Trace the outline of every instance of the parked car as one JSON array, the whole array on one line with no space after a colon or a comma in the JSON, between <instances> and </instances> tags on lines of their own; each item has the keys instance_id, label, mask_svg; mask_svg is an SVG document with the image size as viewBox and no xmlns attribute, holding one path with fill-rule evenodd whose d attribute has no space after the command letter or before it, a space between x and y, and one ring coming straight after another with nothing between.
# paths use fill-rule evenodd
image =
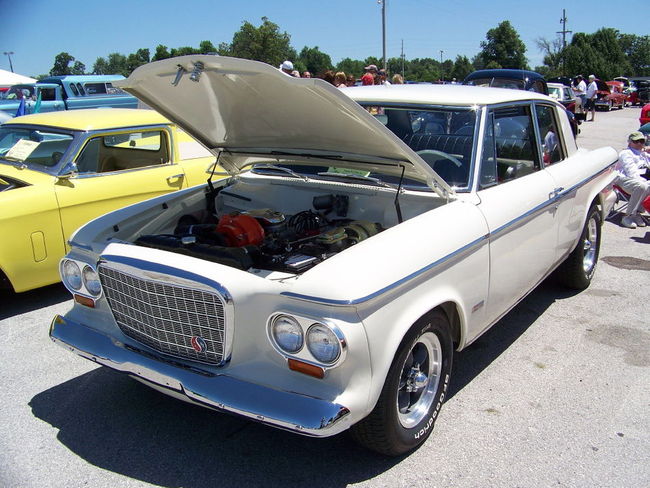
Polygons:
<instances>
[{"instance_id":1,"label":"parked car","mask_svg":"<svg viewBox=\"0 0 650 488\"><path fill-rule=\"evenodd\" d=\"M176 122L211 150L231 177L142 202L95 219L71 236L71 250L61 263L62 279L74 297L74 308L51 322L50 337L69 351L136 378L161 391L196 404L236 414L308 436L330 436L349 429L364 446L389 455L403 454L421 445L429 435L450 387L453 353L470 345L555 269L561 282L576 289L587 288L594 274L600 247L601 223L616 197L611 190L617 153L613 148L577 149L564 107L546 96L527 91L454 85L391 85L337 89L321 80L292 78L261 62L198 54L141 65L121 86Z\"/></svg>"},{"instance_id":2,"label":"parked car","mask_svg":"<svg viewBox=\"0 0 650 488\"><path fill-rule=\"evenodd\" d=\"M620 109L625 107L627 96L623 93L620 82L605 82L601 80L596 80L597 88L597 97L595 101L595 105L596 109L603 109L608 111L616 107Z\"/></svg>"},{"instance_id":3,"label":"parked car","mask_svg":"<svg viewBox=\"0 0 650 488\"><path fill-rule=\"evenodd\" d=\"M524 90L549 95L549 88L547 83L543 76L536 72L526 70L510 69L491 69L487 70L478 70L470 73L462 83L466 85L489 87L495 87ZM575 106L575 102L572 109L567 108L567 112L574 137L580 133L579 126L582 122L574 114Z\"/></svg>"},{"instance_id":4,"label":"parked car","mask_svg":"<svg viewBox=\"0 0 650 488\"><path fill-rule=\"evenodd\" d=\"M23 98L25 106L25 114L35 113L37 105L40 113L46 112L90 108L138 108L138 100L134 97L113 86L114 82L125 78L120 75L69 75L65 76L53 76L47 77L35 83L13 84L0 100L0 111L12 117L16 114Z\"/></svg>"},{"instance_id":5,"label":"parked car","mask_svg":"<svg viewBox=\"0 0 650 488\"><path fill-rule=\"evenodd\" d=\"M650 123L650 102L642 107L640 116L639 121L641 125L645 124Z\"/></svg>"},{"instance_id":6,"label":"parked car","mask_svg":"<svg viewBox=\"0 0 650 488\"><path fill-rule=\"evenodd\" d=\"M58 263L69 249L66 242L77 227L106 212L148 198L207 181L206 169L215 159L205 148L172 123L152 110L123 109L90 109L30 115L14 118L0 125L0 227L4 230L0 248L0 284L18 293L60 281Z\"/></svg>"},{"instance_id":7,"label":"parked car","mask_svg":"<svg viewBox=\"0 0 650 488\"><path fill-rule=\"evenodd\" d=\"M549 91L544 77L539 73L527 70L509 69L487 69L471 72L464 80L462 84L476 86L484 86L506 88L517 89L536 92L548 95Z\"/></svg>"},{"instance_id":8,"label":"parked car","mask_svg":"<svg viewBox=\"0 0 650 488\"><path fill-rule=\"evenodd\" d=\"M574 93L570 86L558 83L547 83L548 88L550 97L555 99L571 112L575 112L575 102L576 98Z\"/></svg>"},{"instance_id":9,"label":"parked car","mask_svg":"<svg viewBox=\"0 0 650 488\"><path fill-rule=\"evenodd\" d=\"M643 105L650 102L650 77L637 77L635 78L630 78L630 84L636 95L634 100L634 104Z\"/></svg>"}]
</instances>

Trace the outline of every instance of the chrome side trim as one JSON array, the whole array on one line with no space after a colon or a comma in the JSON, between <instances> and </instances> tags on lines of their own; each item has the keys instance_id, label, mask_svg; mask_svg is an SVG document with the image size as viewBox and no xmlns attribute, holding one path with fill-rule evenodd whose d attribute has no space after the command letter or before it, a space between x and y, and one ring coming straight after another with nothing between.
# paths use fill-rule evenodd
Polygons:
<instances>
[{"instance_id":1,"label":"chrome side trim","mask_svg":"<svg viewBox=\"0 0 650 488\"><path fill-rule=\"evenodd\" d=\"M433 274L437 274L443 271L466 256L475 252L488 242L489 235L484 235L455 251L398 280L366 296L354 299L346 300L337 300L300 294L292 292L282 292L281 295L287 297L330 305L356 305L366 302L392 290L425 273L434 270Z\"/></svg>"},{"instance_id":2,"label":"chrome side trim","mask_svg":"<svg viewBox=\"0 0 650 488\"><path fill-rule=\"evenodd\" d=\"M107 336L82 324L70 320L56 314L51 324L49 334L53 342L86 359L151 383L169 394L212 409L233 413L260 422L307 436L322 437L335 435L350 427L349 409L337 403L292 392L277 390L224 375L207 375L180 368L147 355L141 355Z\"/></svg>"}]
</instances>

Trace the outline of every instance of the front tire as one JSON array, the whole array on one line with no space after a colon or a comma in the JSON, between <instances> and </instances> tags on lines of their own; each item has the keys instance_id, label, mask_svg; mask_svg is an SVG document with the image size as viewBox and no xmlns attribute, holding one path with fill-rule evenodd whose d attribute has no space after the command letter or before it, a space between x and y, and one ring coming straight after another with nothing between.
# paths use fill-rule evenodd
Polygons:
<instances>
[{"instance_id":1,"label":"front tire","mask_svg":"<svg viewBox=\"0 0 650 488\"><path fill-rule=\"evenodd\" d=\"M448 391L453 353L453 346L448 319L442 311L437 310L420 320L411 328L402 341L388 373L384 386L374 409L367 417L352 427L351 432L356 441L372 450L387 455L394 456L406 453L420 446L429 436Z\"/></svg>"},{"instance_id":2,"label":"front tire","mask_svg":"<svg viewBox=\"0 0 650 488\"><path fill-rule=\"evenodd\" d=\"M580 239L576 247L561 265L558 269L558 274L561 282L566 286L573 289L582 290L588 287L594 275L598 259L601 239L601 217L597 208L593 205L589 211L587 217Z\"/></svg>"}]
</instances>

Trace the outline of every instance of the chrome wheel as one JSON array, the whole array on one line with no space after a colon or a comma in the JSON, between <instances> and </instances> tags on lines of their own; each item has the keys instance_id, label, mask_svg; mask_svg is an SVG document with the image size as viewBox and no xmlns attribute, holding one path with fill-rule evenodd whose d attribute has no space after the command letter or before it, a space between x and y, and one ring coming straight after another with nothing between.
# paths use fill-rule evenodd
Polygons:
<instances>
[{"instance_id":1,"label":"chrome wheel","mask_svg":"<svg viewBox=\"0 0 650 488\"><path fill-rule=\"evenodd\" d=\"M437 335L432 332L427 332L418 338L410 350L402 367L396 401L399 423L406 428L411 428L418 424L429 412L436 395L441 378L442 358L442 347Z\"/></svg>"},{"instance_id":2,"label":"chrome wheel","mask_svg":"<svg viewBox=\"0 0 650 488\"><path fill-rule=\"evenodd\" d=\"M591 216L588 221L586 231L583 242L583 269L586 275L590 275L596 263L598 250L598 223L595 217Z\"/></svg>"}]
</instances>

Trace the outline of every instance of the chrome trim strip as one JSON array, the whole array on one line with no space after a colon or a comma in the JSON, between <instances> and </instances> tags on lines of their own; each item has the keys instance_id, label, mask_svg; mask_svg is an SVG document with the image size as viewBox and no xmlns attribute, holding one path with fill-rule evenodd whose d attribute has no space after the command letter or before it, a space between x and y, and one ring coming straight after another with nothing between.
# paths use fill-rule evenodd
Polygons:
<instances>
[{"instance_id":1,"label":"chrome trim strip","mask_svg":"<svg viewBox=\"0 0 650 488\"><path fill-rule=\"evenodd\" d=\"M456 251L451 253L424 267L366 296L348 300L337 300L291 292L282 292L281 296L329 305L343 306L348 305L356 305L366 302L386 293L436 267L449 266L462 257L475 251L488 241L498 238L508 232L515 229L524 223L524 219L529 219L542 212L559 201L566 198L591 181L610 171L615 162L596 174L586 178L570 188L564 190L543 203L505 224L488 234L479 238Z\"/></svg>"},{"instance_id":2,"label":"chrome trim strip","mask_svg":"<svg viewBox=\"0 0 650 488\"><path fill-rule=\"evenodd\" d=\"M435 270L436 274L441 272L465 256L471 254L487 243L489 235L484 235L455 251L396 281L366 296L354 299L346 300L337 300L300 294L292 292L282 292L281 295L287 297L330 305L357 305L371 300L398 287L407 282L427 272L436 268L441 268Z\"/></svg>"},{"instance_id":3,"label":"chrome trim strip","mask_svg":"<svg viewBox=\"0 0 650 488\"><path fill-rule=\"evenodd\" d=\"M292 392L277 390L221 374L211 376L197 373L138 353L126 348L122 344L91 328L56 314L51 324L49 334L52 341L78 355L99 364L149 382L169 392L173 396L180 396L187 400L215 410L230 412L260 422L308 436L323 437L335 435L350 427L350 409L337 403Z\"/></svg>"}]
</instances>

